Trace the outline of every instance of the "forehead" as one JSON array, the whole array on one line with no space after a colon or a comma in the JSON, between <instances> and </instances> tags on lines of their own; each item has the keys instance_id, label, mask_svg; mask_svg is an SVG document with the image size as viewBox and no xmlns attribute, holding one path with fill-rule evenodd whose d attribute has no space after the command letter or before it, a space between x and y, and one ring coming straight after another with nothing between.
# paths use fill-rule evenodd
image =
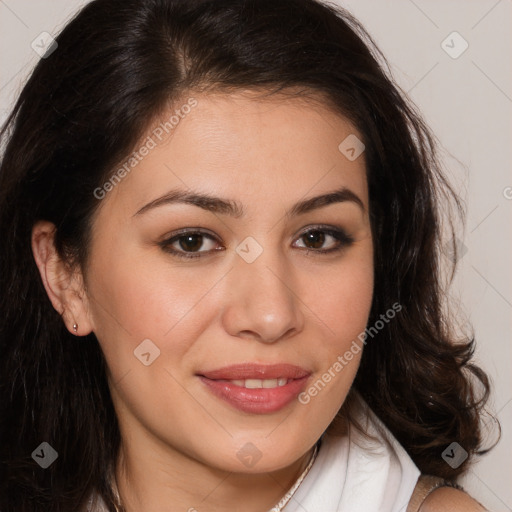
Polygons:
<instances>
[{"instance_id":1,"label":"forehead","mask_svg":"<svg viewBox=\"0 0 512 512\"><path fill-rule=\"evenodd\" d=\"M366 174L364 153L352 161L343 151L343 141L363 138L349 121L319 101L278 95L262 98L249 92L233 94L201 94L186 96L155 118L134 151L139 155L123 178L108 199L122 198L124 204L139 205L176 186L249 199L251 195L270 203L274 197L282 203L288 195L294 199L307 195L308 191L319 192L345 186L355 191L367 203Z\"/></svg>"},{"instance_id":2,"label":"forehead","mask_svg":"<svg viewBox=\"0 0 512 512\"><path fill-rule=\"evenodd\" d=\"M170 135L170 144L174 146L175 154L182 154L191 149L189 141L198 144L194 158L207 158L210 162L219 161L225 162L227 156L236 160L275 160L280 162L287 160L296 164L304 162L300 167L305 167L310 160L332 159L338 156L338 146L342 139L351 134L356 134L357 130L347 119L335 113L317 99L297 98L280 95L262 98L251 92L227 95L217 94L196 97L197 105L180 123Z\"/></svg>"}]
</instances>

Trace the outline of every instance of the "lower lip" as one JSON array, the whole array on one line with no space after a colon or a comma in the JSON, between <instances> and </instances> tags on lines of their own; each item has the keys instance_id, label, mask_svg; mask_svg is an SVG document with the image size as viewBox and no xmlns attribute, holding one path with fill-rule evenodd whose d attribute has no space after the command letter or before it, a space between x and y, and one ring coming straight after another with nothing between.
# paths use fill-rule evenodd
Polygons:
<instances>
[{"instance_id":1,"label":"lower lip","mask_svg":"<svg viewBox=\"0 0 512 512\"><path fill-rule=\"evenodd\" d=\"M307 380L308 376L298 379L293 379L285 385L272 388L262 388L250 389L235 385L228 381L214 380L199 376L213 394L224 400L237 409L248 413L259 414L272 413L280 410L293 401L304 388Z\"/></svg>"}]
</instances>

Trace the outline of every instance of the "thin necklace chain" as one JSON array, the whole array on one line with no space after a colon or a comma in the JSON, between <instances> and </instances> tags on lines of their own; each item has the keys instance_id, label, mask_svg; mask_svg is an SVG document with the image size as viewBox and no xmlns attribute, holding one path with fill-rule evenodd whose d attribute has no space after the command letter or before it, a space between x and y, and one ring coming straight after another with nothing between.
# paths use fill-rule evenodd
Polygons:
<instances>
[{"instance_id":1,"label":"thin necklace chain","mask_svg":"<svg viewBox=\"0 0 512 512\"><path fill-rule=\"evenodd\" d=\"M318 441L315 445L313 453L308 464L295 483L292 487L274 507L267 512L279 512L287 505L310 470L317 456L319 447ZM116 512L124 512L124 508L122 507L120 498L115 480L115 475L114 473L113 480L111 487L116 501L114 505Z\"/></svg>"},{"instance_id":2,"label":"thin necklace chain","mask_svg":"<svg viewBox=\"0 0 512 512\"><path fill-rule=\"evenodd\" d=\"M314 451L307 466L298 479L292 487L274 507L267 512L280 512L288 503L306 476L309 472L317 456L318 450L318 442L315 446Z\"/></svg>"}]
</instances>

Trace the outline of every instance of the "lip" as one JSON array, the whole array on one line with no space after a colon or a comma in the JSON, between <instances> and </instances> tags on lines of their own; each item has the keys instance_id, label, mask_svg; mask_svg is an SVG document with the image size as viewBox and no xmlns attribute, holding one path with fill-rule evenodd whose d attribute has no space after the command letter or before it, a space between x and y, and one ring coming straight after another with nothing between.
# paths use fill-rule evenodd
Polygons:
<instances>
[{"instance_id":1,"label":"lip","mask_svg":"<svg viewBox=\"0 0 512 512\"><path fill-rule=\"evenodd\" d=\"M197 375L211 393L240 411L253 414L267 414L279 411L292 402L304 388L311 372L297 366L288 364L265 365L245 364L239 364L201 373ZM261 379L276 379L285 378L289 380L287 384L273 388L261 388L251 389L233 384L230 380Z\"/></svg>"}]
</instances>

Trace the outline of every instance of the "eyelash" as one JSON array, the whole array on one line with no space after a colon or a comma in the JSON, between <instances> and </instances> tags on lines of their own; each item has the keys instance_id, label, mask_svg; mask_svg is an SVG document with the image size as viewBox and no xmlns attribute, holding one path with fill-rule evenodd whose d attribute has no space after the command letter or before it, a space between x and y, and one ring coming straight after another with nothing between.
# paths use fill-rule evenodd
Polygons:
<instances>
[{"instance_id":1,"label":"eyelash","mask_svg":"<svg viewBox=\"0 0 512 512\"><path fill-rule=\"evenodd\" d=\"M337 247L329 249L303 249L308 256L312 253L319 254L326 254L339 252L353 243L354 239L348 235L345 231L327 226L316 226L303 232L299 235L299 239L312 232L317 232L326 234L335 239L338 243ZM176 250L170 247L174 243L187 236L192 235L200 235L215 241L217 239L208 233L201 230L187 229L183 229L169 238L159 243L159 245L165 252L182 259L191 259L203 257L212 251L206 251L191 253Z\"/></svg>"}]
</instances>

